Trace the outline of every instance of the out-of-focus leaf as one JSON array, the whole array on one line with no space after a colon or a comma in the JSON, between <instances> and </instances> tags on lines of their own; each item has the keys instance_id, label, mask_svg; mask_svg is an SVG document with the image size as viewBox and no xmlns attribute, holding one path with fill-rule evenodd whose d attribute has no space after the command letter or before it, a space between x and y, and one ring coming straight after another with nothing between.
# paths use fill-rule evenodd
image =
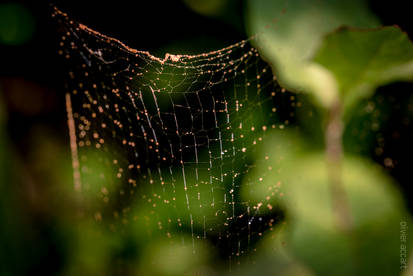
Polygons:
<instances>
[{"instance_id":1,"label":"out-of-focus leaf","mask_svg":"<svg viewBox=\"0 0 413 276\"><path fill-rule=\"evenodd\" d=\"M225 9L228 4L228 0L214 0L210 1L190 0L183 0L183 3L187 5L188 9L189 8L195 12L205 16L217 16L221 14Z\"/></svg>"},{"instance_id":2,"label":"out-of-focus leaf","mask_svg":"<svg viewBox=\"0 0 413 276\"><path fill-rule=\"evenodd\" d=\"M398 248L400 242L399 235L393 235L400 231L400 221L411 221L402 203L400 195L391 179L376 165L372 164L365 160L353 157L345 157L342 164L342 182L347 195L353 223L353 230L351 234L345 234L337 228L335 213L332 208L332 201L329 183L326 159L323 153L310 152L302 141L296 135L283 131L287 133L275 133L270 145L264 146L262 155L266 158L257 157L257 160L265 159L265 165L260 164L256 169L254 176L262 181L257 181L258 188L252 193L246 190L241 191L245 200L251 200L261 207L260 212L270 212L264 207L280 205L286 210L289 226L287 231L289 235L286 242L293 255L313 269L317 275L397 275L399 268L399 251L392 248Z\"/></svg>"},{"instance_id":3,"label":"out-of-focus leaf","mask_svg":"<svg viewBox=\"0 0 413 276\"><path fill-rule=\"evenodd\" d=\"M28 9L23 5L16 3L0 3L0 44L13 45L19 45L25 43L33 36L35 29L35 22L34 18L29 9Z\"/></svg>"},{"instance_id":4,"label":"out-of-focus leaf","mask_svg":"<svg viewBox=\"0 0 413 276\"><path fill-rule=\"evenodd\" d=\"M347 158L343 161L342 176L343 184L347 194L354 227L352 235L347 235L337 230L335 214L331 208L332 202L327 172L327 166L324 155L304 155L297 164L290 176L286 176L284 186L286 203L295 219L295 224L292 230L291 239L293 250L304 262L308 264L320 275L396 275L398 270L399 255L397 251L392 253L391 249L397 246L400 238L392 233L399 230L399 222L406 219L407 214L402 205L399 193L393 189L394 183L376 167L363 160L352 158Z\"/></svg>"},{"instance_id":5,"label":"out-of-focus leaf","mask_svg":"<svg viewBox=\"0 0 413 276\"><path fill-rule=\"evenodd\" d=\"M208 275L213 274L207 264L210 257L209 252L210 248L206 242L197 240L195 242L198 249L195 255L193 252L193 247L190 236L184 236L182 240L174 241L161 239L156 242L152 242L145 250L145 255L142 256L139 266L139 275L163 275L167 276L180 275ZM184 240L189 241L185 243L181 242Z\"/></svg>"},{"instance_id":6,"label":"out-of-focus leaf","mask_svg":"<svg viewBox=\"0 0 413 276\"><path fill-rule=\"evenodd\" d=\"M398 27L393 26L370 30L361 30L344 27L326 36L315 56L314 61L319 63L333 73L338 84L341 98L344 102L345 112L358 101L371 95L378 86L386 84L393 81L406 81L413 80L413 44L409 39L406 33L402 32Z\"/></svg>"},{"instance_id":7,"label":"out-of-focus leaf","mask_svg":"<svg viewBox=\"0 0 413 276\"><path fill-rule=\"evenodd\" d=\"M92 222L86 222L77 221L78 223L75 228L73 228L74 239L71 245L69 255L69 269L66 271L67 275L104 275L108 273L108 269L112 268L110 262L113 252L120 247L120 242L119 237L105 230Z\"/></svg>"},{"instance_id":8,"label":"out-of-focus leaf","mask_svg":"<svg viewBox=\"0 0 413 276\"><path fill-rule=\"evenodd\" d=\"M250 35L258 34L260 52L271 64L281 84L288 89L294 91L310 93L319 105L328 106L338 98L338 88L335 78L328 70L311 60L311 58L321 42L324 35L343 25L348 25L356 27L373 27L378 26L378 19L368 10L366 1L354 0L339 0L335 1L325 0L288 0L278 1L252 0L248 2L247 19Z\"/></svg>"},{"instance_id":9,"label":"out-of-focus leaf","mask_svg":"<svg viewBox=\"0 0 413 276\"><path fill-rule=\"evenodd\" d=\"M252 265L248 263L240 264L242 265L236 269L236 274L241 276L258 275L272 275L295 276L314 276L310 269L298 261L296 257L293 256L291 251L286 242L288 238L288 231L290 230L289 221L281 225L277 225L273 231L267 233L262 240L258 243L257 254L251 258L255 261L256 259L256 264ZM227 275L233 275L233 273L228 273Z\"/></svg>"}]
</instances>

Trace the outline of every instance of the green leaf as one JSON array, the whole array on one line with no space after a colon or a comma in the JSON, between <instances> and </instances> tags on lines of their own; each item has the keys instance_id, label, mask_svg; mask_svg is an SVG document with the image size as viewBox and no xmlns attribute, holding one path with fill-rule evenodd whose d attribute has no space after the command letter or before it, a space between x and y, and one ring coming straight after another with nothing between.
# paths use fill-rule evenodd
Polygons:
<instances>
[{"instance_id":1,"label":"green leaf","mask_svg":"<svg viewBox=\"0 0 413 276\"><path fill-rule=\"evenodd\" d=\"M324 153L310 150L311 146L306 144L296 135L286 130L282 132L274 132L267 145L263 145L262 152L256 160L263 160L252 173L251 179L258 179L253 192L243 185L241 192L243 199L261 207L260 213L269 213L272 209L265 206L281 206L286 212L287 232L286 245L295 258L309 267L318 275L396 275L399 270L399 251L392 249L400 246L400 236L394 234L400 232L400 223L405 220L409 225L412 221L403 204L400 192L395 188L395 184L389 176L385 174L379 166L363 159L351 156L344 156L342 163L342 184L347 196L353 226L350 236L337 228L337 217L333 210L327 162Z\"/></svg>"},{"instance_id":2,"label":"green leaf","mask_svg":"<svg viewBox=\"0 0 413 276\"><path fill-rule=\"evenodd\" d=\"M309 93L318 104L327 108L338 99L338 89L334 76L327 70L311 59L322 40L324 35L343 25L348 25L358 27L376 27L379 23L375 16L368 10L366 1L356 0L339 0L335 1L325 0L283 0L277 1L252 0L248 1L247 18L250 35L259 34L257 42L260 52L271 65L281 84L286 88L292 91Z\"/></svg>"},{"instance_id":3,"label":"green leaf","mask_svg":"<svg viewBox=\"0 0 413 276\"><path fill-rule=\"evenodd\" d=\"M184 240L188 241L192 240L191 236L180 236L183 238L175 241L167 239L152 240L144 250L145 253L138 262L137 265L136 275L162 275L166 276L185 275L209 275L211 272L207 270L207 265L211 258L210 254L212 250L211 246L203 240L196 239L195 243L197 249L196 254L193 250L193 245L189 242L184 243Z\"/></svg>"},{"instance_id":4,"label":"green leaf","mask_svg":"<svg viewBox=\"0 0 413 276\"><path fill-rule=\"evenodd\" d=\"M332 72L338 84L340 95L344 105L344 111L348 112L358 101L371 95L377 87L395 81L406 81L413 80L413 44L409 39L406 33L402 32L398 27L393 26L391 27L384 27L379 29L367 30L354 29L346 27L341 28L327 36L324 40L316 54L314 60Z\"/></svg>"},{"instance_id":5,"label":"green leaf","mask_svg":"<svg viewBox=\"0 0 413 276\"><path fill-rule=\"evenodd\" d=\"M301 276L316 276L310 269L310 268L299 262L296 257L292 255L291 249L287 246L289 238L290 225L286 223L276 225L272 231L266 233L262 239L258 243L257 248L257 252L254 256L255 265L251 265L250 263L244 263L239 266L239 270L236 271L238 276L263 275Z\"/></svg>"}]
</instances>

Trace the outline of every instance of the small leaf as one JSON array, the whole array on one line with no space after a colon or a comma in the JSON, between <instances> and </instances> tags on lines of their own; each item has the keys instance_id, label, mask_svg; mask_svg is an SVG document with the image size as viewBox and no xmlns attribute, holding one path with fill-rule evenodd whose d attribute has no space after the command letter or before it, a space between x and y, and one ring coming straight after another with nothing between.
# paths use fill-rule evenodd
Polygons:
<instances>
[{"instance_id":1,"label":"small leaf","mask_svg":"<svg viewBox=\"0 0 413 276\"><path fill-rule=\"evenodd\" d=\"M351 107L355 105L358 101L371 95L377 87L395 81L406 81L413 80L413 43L409 40L408 36L397 27L392 26L378 29L368 30L353 29L347 27L339 29L325 38L321 46L314 57L314 61L322 65L333 73L337 81L339 87L340 95L344 105L344 112L348 112Z\"/></svg>"}]
</instances>

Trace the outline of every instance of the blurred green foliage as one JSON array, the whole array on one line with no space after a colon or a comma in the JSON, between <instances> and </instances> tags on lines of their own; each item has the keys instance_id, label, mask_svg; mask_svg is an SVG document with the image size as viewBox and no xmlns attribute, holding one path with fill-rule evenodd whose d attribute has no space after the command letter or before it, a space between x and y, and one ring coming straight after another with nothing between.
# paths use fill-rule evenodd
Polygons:
<instances>
[{"instance_id":1,"label":"blurred green foliage","mask_svg":"<svg viewBox=\"0 0 413 276\"><path fill-rule=\"evenodd\" d=\"M272 64L281 84L288 89L294 91L308 93L313 96L315 103L324 107L331 105L337 98L339 93L336 81L330 71L311 60L326 34L343 25L347 25L355 27L375 27L379 26L378 20L368 9L366 1L354 0L349 1L343 0L334 1L296 0L292 1L288 0L274 1L259 0L257 1L248 1L247 12L249 34L259 34L259 40L258 47L263 57Z\"/></svg>"},{"instance_id":2,"label":"blurred green foliage","mask_svg":"<svg viewBox=\"0 0 413 276\"><path fill-rule=\"evenodd\" d=\"M344 112L350 113L355 105L362 99L371 96L377 87L395 81L411 81L413 77L413 45L406 33L397 27L385 27L373 30L368 30L348 28L344 27L325 37L313 59L316 62L322 65L333 73L338 84L340 93L340 97L344 107Z\"/></svg>"},{"instance_id":3,"label":"blurred green foliage","mask_svg":"<svg viewBox=\"0 0 413 276\"><path fill-rule=\"evenodd\" d=\"M340 232L335 225L331 194L328 173L331 161L322 153L304 144L299 135L284 133L274 135L273 153L268 155L276 159L260 167L257 176L267 173L261 189L244 192L244 197L252 196L259 203L274 188L282 189L285 195L271 204L279 204L284 207L291 221L288 231L291 252L318 275L395 275L399 273L400 255L397 249L401 240L394 233L398 231L400 222L410 221L410 217L404 207L399 193L394 189L396 185L377 167L359 157L346 155L341 161L341 181L348 198L350 211L354 225L350 234ZM318 124L323 125L332 108L339 106L340 117L346 116L349 121L360 100L370 96L378 86L397 80L411 80L411 53L413 46L406 34L396 27L377 29L357 29L353 27L378 27L378 21L368 10L365 1L249 1L249 20L252 33L262 32L262 43L257 44L271 64L281 83L294 91L309 93L316 104L329 110ZM351 136L346 136L345 143L351 143ZM268 167L273 173L268 174Z\"/></svg>"},{"instance_id":4,"label":"blurred green foliage","mask_svg":"<svg viewBox=\"0 0 413 276\"><path fill-rule=\"evenodd\" d=\"M17 45L25 43L32 37L35 29L34 25L35 23L33 16L30 12L24 5L16 3L0 3L0 43L8 45Z\"/></svg>"},{"instance_id":5,"label":"blurred green foliage","mask_svg":"<svg viewBox=\"0 0 413 276\"><path fill-rule=\"evenodd\" d=\"M353 156L345 156L343 163L343 183L348 196L354 225L351 236L339 231L336 227L334 214L332 210L326 160L324 153L311 149L311 145L302 140L297 134L287 130L274 132L270 143L262 148L270 148L273 152L264 154L270 157L266 162L257 168L254 174L257 178L265 175L260 186L253 190L243 192L244 197L258 202L268 198L263 205L280 206L287 211L287 225L283 229L285 237L285 249L290 251L293 255L311 268L318 275L396 275L399 270L399 251L392 249L398 247L400 236L393 234L399 231L399 222L408 220L410 224L410 217L403 205L400 193L395 187L395 183L386 175L380 167L366 160ZM274 189L278 191L275 197L267 197L273 193ZM258 160L265 159L258 156Z\"/></svg>"}]
</instances>

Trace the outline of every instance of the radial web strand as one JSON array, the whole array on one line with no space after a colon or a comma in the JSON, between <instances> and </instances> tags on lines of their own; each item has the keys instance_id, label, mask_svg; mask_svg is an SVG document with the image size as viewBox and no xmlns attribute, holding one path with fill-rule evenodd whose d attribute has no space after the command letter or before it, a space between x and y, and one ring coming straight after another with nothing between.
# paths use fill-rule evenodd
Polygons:
<instances>
[{"instance_id":1,"label":"radial web strand","mask_svg":"<svg viewBox=\"0 0 413 276\"><path fill-rule=\"evenodd\" d=\"M246 185L252 190L261 179L254 179L249 172L257 165L256 152L273 128L279 128L293 120L294 97L280 87L270 67L260 56L256 48L251 45L253 38L243 41L220 50L192 56L167 54L162 60L145 52L131 49L117 40L103 35L83 25L69 19L66 14L56 10L53 16L58 19L61 35L59 54L65 58L69 74L67 84L67 106L73 163L75 186L82 194L97 198L96 203L86 204L96 221L106 223L115 231L121 231L126 225L135 224L145 229L141 232L149 236L158 235L190 245L196 255L198 240L208 240L218 247L221 254L234 263L254 251L254 244L264 232L270 231L279 218L277 212L261 212L265 208L270 208L265 199L257 205L240 195L240 185Z\"/></svg>"}]
</instances>

